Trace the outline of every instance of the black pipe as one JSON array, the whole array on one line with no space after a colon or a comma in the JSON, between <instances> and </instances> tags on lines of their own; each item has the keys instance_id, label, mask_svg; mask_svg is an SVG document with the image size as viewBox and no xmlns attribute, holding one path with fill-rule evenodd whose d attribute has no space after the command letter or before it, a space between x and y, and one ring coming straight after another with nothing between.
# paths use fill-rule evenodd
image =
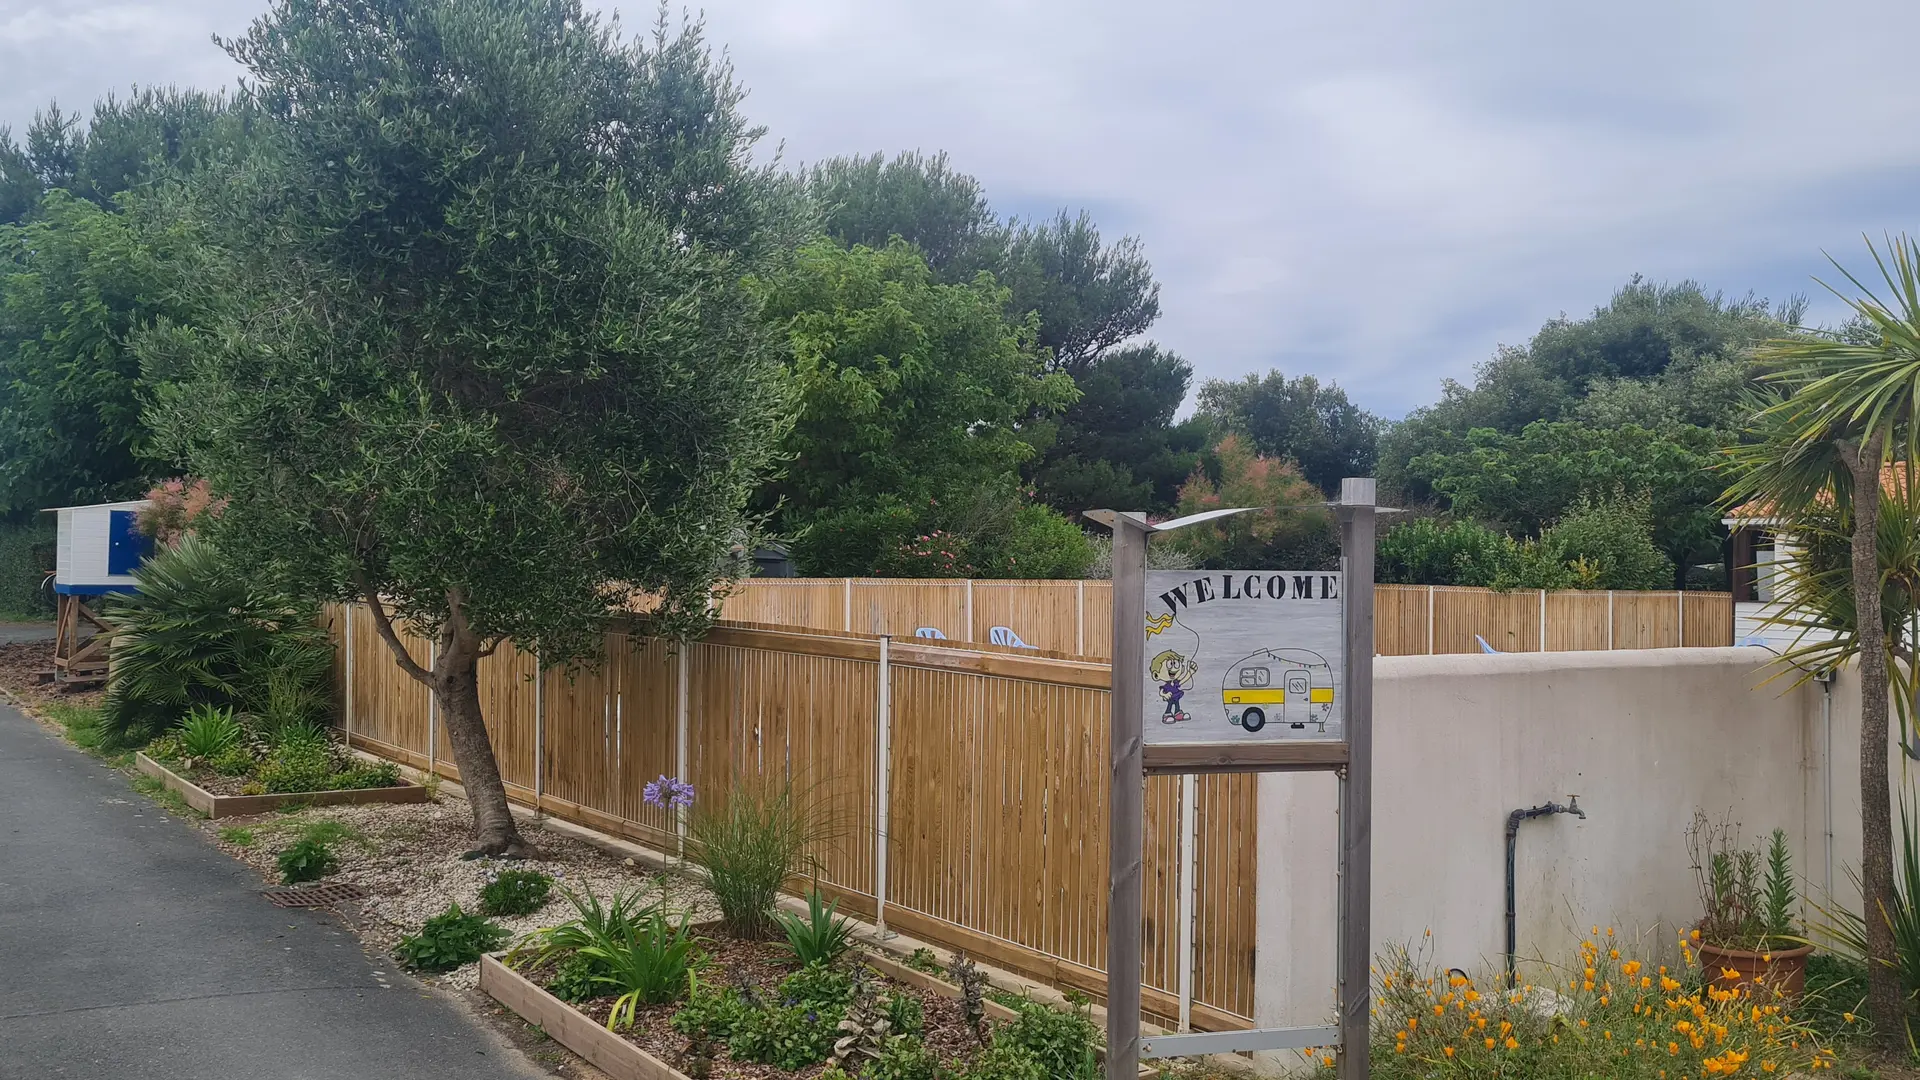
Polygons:
<instances>
[{"instance_id":1,"label":"black pipe","mask_svg":"<svg viewBox=\"0 0 1920 1080\"><path fill-rule=\"evenodd\" d=\"M1563 813L1576 815L1584 820L1587 814L1578 806L1578 796L1574 794L1566 805L1551 802L1527 809L1515 809L1507 816L1505 834L1505 949L1507 984L1510 989L1517 986L1516 967L1516 925L1517 921L1516 900L1516 856L1518 828L1521 822L1533 818Z\"/></svg>"}]
</instances>

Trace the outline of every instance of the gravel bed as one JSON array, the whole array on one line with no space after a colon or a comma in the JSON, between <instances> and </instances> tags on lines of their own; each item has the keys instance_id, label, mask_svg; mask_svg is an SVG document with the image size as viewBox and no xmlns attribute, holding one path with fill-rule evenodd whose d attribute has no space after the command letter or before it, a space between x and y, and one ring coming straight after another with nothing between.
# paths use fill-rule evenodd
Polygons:
<instances>
[{"instance_id":1,"label":"gravel bed","mask_svg":"<svg viewBox=\"0 0 1920 1080\"><path fill-rule=\"evenodd\" d=\"M431 803L312 808L289 814L275 813L226 818L205 825L222 849L258 869L269 886L278 883L275 857L297 839L302 824L331 819L353 828L359 835L334 846L340 867L322 881L354 883L370 896L338 906L340 912L369 946L384 952L456 901L466 911L478 911L480 891L491 873L509 867L537 869L554 877L555 888L544 908L530 915L495 918L519 940L535 930L567 920L574 912L560 889L606 897L637 892L697 921L718 916L703 888L683 874L658 872L574 839L521 823L527 839L542 849L541 860L461 859L471 842L471 813L465 800L443 794ZM478 965L467 965L443 975L422 978L456 990L477 986ZM235 841L250 832L249 844Z\"/></svg>"}]
</instances>

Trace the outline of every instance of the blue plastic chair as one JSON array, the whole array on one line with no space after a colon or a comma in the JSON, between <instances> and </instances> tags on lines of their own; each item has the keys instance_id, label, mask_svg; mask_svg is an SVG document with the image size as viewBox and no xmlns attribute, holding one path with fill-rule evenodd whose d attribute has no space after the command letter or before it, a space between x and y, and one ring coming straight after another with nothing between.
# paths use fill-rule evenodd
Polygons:
<instances>
[{"instance_id":1,"label":"blue plastic chair","mask_svg":"<svg viewBox=\"0 0 1920 1080\"><path fill-rule=\"evenodd\" d=\"M935 627L919 627L914 632L914 636L920 638L946 640L946 635L939 629Z\"/></svg>"},{"instance_id":2,"label":"blue plastic chair","mask_svg":"<svg viewBox=\"0 0 1920 1080\"><path fill-rule=\"evenodd\" d=\"M1492 654L1496 654L1501 652L1492 646L1481 636L1476 633L1475 638L1479 645L1483 653Z\"/></svg>"}]
</instances>

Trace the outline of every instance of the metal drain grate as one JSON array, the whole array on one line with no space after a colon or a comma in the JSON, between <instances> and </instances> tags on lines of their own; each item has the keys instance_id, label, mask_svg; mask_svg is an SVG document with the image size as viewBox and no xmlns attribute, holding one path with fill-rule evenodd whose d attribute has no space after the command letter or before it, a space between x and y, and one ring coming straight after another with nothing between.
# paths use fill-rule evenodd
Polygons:
<instances>
[{"instance_id":1,"label":"metal drain grate","mask_svg":"<svg viewBox=\"0 0 1920 1080\"><path fill-rule=\"evenodd\" d=\"M367 893L358 886L350 883L328 883L311 886L263 890L262 895L278 908L316 908L365 897Z\"/></svg>"}]
</instances>

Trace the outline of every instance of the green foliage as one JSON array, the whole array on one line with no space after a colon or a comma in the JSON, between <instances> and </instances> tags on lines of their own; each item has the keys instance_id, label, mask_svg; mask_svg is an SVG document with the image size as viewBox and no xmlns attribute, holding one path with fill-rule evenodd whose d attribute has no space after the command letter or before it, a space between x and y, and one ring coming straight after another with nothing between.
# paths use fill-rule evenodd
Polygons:
<instances>
[{"instance_id":1,"label":"green foliage","mask_svg":"<svg viewBox=\"0 0 1920 1080\"><path fill-rule=\"evenodd\" d=\"M106 724L100 707L56 701L44 706L45 713L63 728L67 737L77 747L91 754L99 756L131 748L131 744L120 737L119 733Z\"/></svg>"},{"instance_id":2,"label":"green foliage","mask_svg":"<svg viewBox=\"0 0 1920 1080\"><path fill-rule=\"evenodd\" d=\"M787 946L797 962L804 967L816 964L832 964L851 948L854 927L850 920L835 917L837 902L825 903L817 887L807 894L809 913L805 919L783 912L776 912L775 917L785 934Z\"/></svg>"},{"instance_id":3,"label":"green foliage","mask_svg":"<svg viewBox=\"0 0 1920 1080\"><path fill-rule=\"evenodd\" d=\"M930 948L919 947L914 949L907 959L906 964L910 967L928 974L941 975L946 971Z\"/></svg>"},{"instance_id":4,"label":"green foliage","mask_svg":"<svg viewBox=\"0 0 1920 1080\"><path fill-rule=\"evenodd\" d=\"M953 1074L953 1080L1051 1080L1045 1066L1025 1047L1008 1044L992 1046L979 1053Z\"/></svg>"},{"instance_id":5,"label":"green foliage","mask_svg":"<svg viewBox=\"0 0 1920 1080\"><path fill-rule=\"evenodd\" d=\"M329 790L339 769L333 752L327 744L301 741L284 743L273 749L259 768L257 777L269 793L292 793Z\"/></svg>"},{"instance_id":6,"label":"green foliage","mask_svg":"<svg viewBox=\"0 0 1920 1080\"><path fill-rule=\"evenodd\" d=\"M831 158L813 167L806 176L807 191L820 208L824 232L845 247L885 248L896 236L915 246L943 282L965 282L982 270L994 270L1003 258L1004 237L977 179L953 169L946 153L926 155L910 150L889 161L883 155Z\"/></svg>"},{"instance_id":7,"label":"green foliage","mask_svg":"<svg viewBox=\"0 0 1920 1080\"><path fill-rule=\"evenodd\" d=\"M804 1004L750 1009L735 1019L728 1040L729 1052L738 1060L773 1065L783 1069L796 1070L823 1062L830 1056L840 1016L839 1008L823 1010Z\"/></svg>"},{"instance_id":8,"label":"green foliage","mask_svg":"<svg viewBox=\"0 0 1920 1080\"><path fill-rule=\"evenodd\" d=\"M670 923L657 909L628 927L628 935L583 946L578 952L599 964L601 982L619 993L606 1023L610 1031L633 1024L638 1005L667 1003L681 996L689 986L691 973L702 961L697 939L691 934L688 917L683 916L678 923Z\"/></svg>"},{"instance_id":9,"label":"green foliage","mask_svg":"<svg viewBox=\"0 0 1920 1080\"><path fill-rule=\"evenodd\" d=\"M276 859L276 865L283 883L289 885L318 880L333 870L337 864L337 859L330 845L311 838L302 837L279 853Z\"/></svg>"},{"instance_id":10,"label":"green foliage","mask_svg":"<svg viewBox=\"0 0 1920 1080\"><path fill-rule=\"evenodd\" d=\"M1544 531L1538 545L1552 559L1568 567L1575 587L1597 589L1646 590L1665 588L1673 584L1673 565L1654 543L1651 512L1645 500L1616 499L1609 501L1581 500L1565 516Z\"/></svg>"},{"instance_id":11,"label":"green foliage","mask_svg":"<svg viewBox=\"0 0 1920 1080\"><path fill-rule=\"evenodd\" d=\"M821 961L808 964L784 978L778 987L778 999L782 1005L803 1005L823 1011L841 1008L848 1003L853 987L853 977L850 973Z\"/></svg>"},{"instance_id":12,"label":"green foliage","mask_svg":"<svg viewBox=\"0 0 1920 1080\"><path fill-rule=\"evenodd\" d=\"M672 1029L690 1038L698 1036L723 1041L730 1037L736 1023L746 1014L755 1008L733 987L701 987L696 976L690 973L687 1003L672 1016L669 1022Z\"/></svg>"},{"instance_id":13,"label":"green foliage","mask_svg":"<svg viewBox=\"0 0 1920 1080\"><path fill-rule=\"evenodd\" d=\"M1338 541L1323 493L1302 478L1297 468L1289 462L1258 456L1241 436L1228 435L1211 451L1208 469L1195 472L1181 488L1177 508L1181 516L1227 507L1255 507L1259 510L1179 530L1160 542L1188 553L1202 569L1329 569L1338 559Z\"/></svg>"},{"instance_id":14,"label":"green foliage","mask_svg":"<svg viewBox=\"0 0 1920 1080\"><path fill-rule=\"evenodd\" d=\"M938 1055L925 1045L919 1037L911 1035L899 1035L889 1039L885 1048L860 1070L861 1080L935 1080L941 1070Z\"/></svg>"},{"instance_id":15,"label":"green foliage","mask_svg":"<svg viewBox=\"0 0 1920 1080\"><path fill-rule=\"evenodd\" d=\"M305 596L386 596L400 618L431 634L454 622L458 654L505 636L557 663L597 652L613 587L665 598L657 617L685 630L704 624L710 584L727 568L747 497L784 435L788 402L769 328L743 278L766 271L789 243L790 204L778 175L749 165L756 132L737 112L742 91L693 26L629 42L598 16L534 0L434 0L399 8L293 0L275 6L227 49L247 70L260 152L198 173L177 207L196 227L190 281L204 316L139 337L142 360L168 377L148 413L158 448L231 500L213 530Z\"/></svg>"},{"instance_id":16,"label":"green foliage","mask_svg":"<svg viewBox=\"0 0 1920 1080\"><path fill-rule=\"evenodd\" d=\"M238 826L227 826L221 828L219 835L222 840L240 847L251 847L257 840L257 834L253 828Z\"/></svg>"},{"instance_id":17,"label":"green foliage","mask_svg":"<svg viewBox=\"0 0 1920 1080\"><path fill-rule=\"evenodd\" d=\"M338 770L327 781L330 790L366 789L399 786L402 782L398 766L390 761L373 763L357 763Z\"/></svg>"},{"instance_id":18,"label":"green foliage","mask_svg":"<svg viewBox=\"0 0 1920 1080\"><path fill-rule=\"evenodd\" d=\"M1054 418L1034 424L1032 440L1041 451L1041 459L1029 468L1039 499L1069 514L1084 508L1123 506L1162 512L1173 508L1179 486L1194 471L1209 440L1210 422L1203 416L1176 423L1175 417L1187 394L1192 372L1187 360L1150 343L1113 348L1074 377L1082 396Z\"/></svg>"},{"instance_id":19,"label":"green foliage","mask_svg":"<svg viewBox=\"0 0 1920 1080\"><path fill-rule=\"evenodd\" d=\"M546 989L562 1000L576 1004L609 995L611 991L606 981L607 972L603 965L592 956L576 952L566 956L546 983Z\"/></svg>"},{"instance_id":20,"label":"green foliage","mask_svg":"<svg viewBox=\"0 0 1920 1080\"><path fill-rule=\"evenodd\" d=\"M12 521L0 520L0 618L21 619L45 618L53 613L53 594L48 583L48 573L54 569L56 534L54 516L35 513Z\"/></svg>"},{"instance_id":21,"label":"green foliage","mask_svg":"<svg viewBox=\"0 0 1920 1080\"><path fill-rule=\"evenodd\" d=\"M1865 972L1876 964L1897 974L1902 997L1908 1001L1920 996L1920 816L1904 791L1900 798L1892 903L1885 904L1883 916L1893 942L1893 954L1876 959L1869 947L1866 916L1834 904L1813 906L1820 918L1810 929L1815 936L1833 943L1832 951L1847 963ZM1846 871L1857 891L1862 885L1858 871L1850 867Z\"/></svg>"},{"instance_id":22,"label":"green foliage","mask_svg":"<svg viewBox=\"0 0 1920 1080\"><path fill-rule=\"evenodd\" d=\"M134 573L140 592L113 597L107 611L117 625L113 665L104 702L105 722L123 738L134 739L155 733L200 703L248 712L266 699L268 683L279 678L324 687L331 675L332 647L324 631L315 624L312 609L260 591L209 542L190 534L173 549L162 551Z\"/></svg>"},{"instance_id":23,"label":"green foliage","mask_svg":"<svg viewBox=\"0 0 1920 1080\"><path fill-rule=\"evenodd\" d=\"M905 992L891 991L882 996L881 1008L893 1031L900 1034L921 1034L924 1030L925 1024L924 1007L919 998Z\"/></svg>"},{"instance_id":24,"label":"green foliage","mask_svg":"<svg viewBox=\"0 0 1920 1080\"><path fill-rule=\"evenodd\" d=\"M1698 810L1685 834L1703 910L1699 928L1704 942L1724 947L1763 950L1773 941L1788 941L1793 931L1797 895L1784 830L1774 829L1766 852L1739 847L1736 827L1727 821L1714 821Z\"/></svg>"},{"instance_id":25,"label":"green foliage","mask_svg":"<svg viewBox=\"0 0 1920 1080\"><path fill-rule=\"evenodd\" d=\"M1071 1011L1058 1009L1036 1002L1024 1002L1018 1008L1018 1019L994 1029L993 1046L1023 1050L1038 1062L1046 1076L1060 1080L1099 1080L1100 1067L1095 1053L1099 1032L1084 1004L1076 1005Z\"/></svg>"},{"instance_id":26,"label":"green foliage","mask_svg":"<svg viewBox=\"0 0 1920 1080\"><path fill-rule=\"evenodd\" d=\"M523 950L533 949L535 965L565 955L583 954L590 949L610 950L635 937L639 929L657 910L654 905L642 902L638 892L615 896L605 903L590 890L580 894L561 886L560 892L575 910L574 918L536 932L513 951L517 957Z\"/></svg>"},{"instance_id":27,"label":"green foliage","mask_svg":"<svg viewBox=\"0 0 1920 1080\"><path fill-rule=\"evenodd\" d=\"M1660 431L1630 424L1607 429L1572 420L1532 424L1516 435L1481 429L1470 431L1456 448L1420 456L1411 466L1460 513L1501 524L1518 535L1539 536L1550 523L1567 518L1583 505L1621 502L1627 495L1645 499L1654 543L1669 561L1669 576L1656 587L1673 588L1672 563L1718 558L1721 533L1718 504L1720 481L1713 472L1723 435L1697 426Z\"/></svg>"},{"instance_id":28,"label":"green foliage","mask_svg":"<svg viewBox=\"0 0 1920 1080\"><path fill-rule=\"evenodd\" d=\"M1005 490L1034 451L1021 427L1034 413L1054 412L1077 397L1069 377L1045 374L1030 325L1007 321L1005 292L986 276L964 284L938 284L919 252L900 241L879 250L820 242L801 249L789 270L763 283L766 313L783 335L801 411L786 444L796 462L766 496L779 501L779 525L797 537L793 556L808 574L866 573L911 537L949 527L940 508L984 489Z\"/></svg>"},{"instance_id":29,"label":"green foliage","mask_svg":"<svg viewBox=\"0 0 1920 1080\"><path fill-rule=\"evenodd\" d=\"M540 909L547 902L552 888L552 876L538 871L514 868L497 871L482 888L479 899L482 914L493 916L514 916L530 914Z\"/></svg>"},{"instance_id":30,"label":"green foliage","mask_svg":"<svg viewBox=\"0 0 1920 1080\"><path fill-rule=\"evenodd\" d=\"M219 775L233 777L245 776L252 772L258 763L251 748L243 742L238 742L207 760L207 766Z\"/></svg>"},{"instance_id":31,"label":"green foliage","mask_svg":"<svg viewBox=\"0 0 1920 1080\"><path fill-rule=\"evenodd\" d=\"M1198 393L1199 412L1220 432L1243 435L1257 455L1293 461L1305 478L1330 498L1337 496L1341 478L1352 476L1373 476L1378 438L1385 425L1380 419L1352 404L1337 383L1322 384L1312 374L1290 379L1277 370L1262 378L1251 374L1238 381L1210 380Z\"/></svg>"},{"instance_id":32,"label":"green foliage","mask_svg":"<svg viewBox=\"0 0 1920 1080\"><path fill-rule=\"evenodd\" d=\"M1490 587L1513 556L1513 544L1504 533L1470 520L1447 521L1433 517L1417 517L1402 523L1390 525L1380 534L1376 549L1376 580L1385 583Z\"/></svg>"},{"instance_id":33,"label":"green foliage","mask_svg":"<svg viewBox=\"0 0 1920 1080\"><path fill-rule=\"evenodd\" d=\"M135 496L150 465L138 449L146 442L141 419L143 380L138 360L127 347L128 336L157 319L184 317L184 309L167 300L167 266L157 246L162 238L144 235L131 218L57 191L48 195L31 222L0 228L0 402L0 509L11 513Z\"/></svg>"},{"instance_id":34,"label":"green foliage","mask_svg":"<svg viewBox=\"0 0 1920 1080\"><path fill-rule=\"evenodd\" d=\"M245 733L230 709L202 703L192 707L182 725L180 733L181 746L187 757L209 762L240 744Z\"/></svg>"},{"instance_id":35,"label":"green foliage","mask_svg":"<svg viewBox=\"0 0 1920 1080\"><path fill-rule=\"evenodd\" d=\"M719 907L726 933L747 940L764 940L780 928L774 917L774 904L782 884L805 869L812 847L830 838L829 828L814 806L784 778L765 777L741 779L730 786L725 798L705 798L694 809L690 824L690 858L705 871L707 886Z\"/></svg>"},{"instance_id":36,"label":"green foliage","mask_svg":"<svg viewBox=\"0 0 1920 1080\"><path fill-rule=\"evenodd\" d=\"M477 961L482 955L503 943L510 934L505 929L481 916L463 912L457 903L452 903L445 911L428 919L417 934L404 936L395 950L395 957L410 969L427 972L444 972Z\"/></svg>"}]
</instances>

